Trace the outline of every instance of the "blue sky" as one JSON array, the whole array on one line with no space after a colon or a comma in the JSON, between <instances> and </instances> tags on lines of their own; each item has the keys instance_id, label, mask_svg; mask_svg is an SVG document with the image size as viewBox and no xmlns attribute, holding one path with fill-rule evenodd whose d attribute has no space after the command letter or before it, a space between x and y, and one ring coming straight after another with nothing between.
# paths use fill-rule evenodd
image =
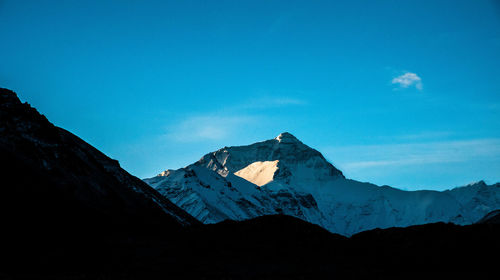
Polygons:
<instances>
[{"instance_id":1,"label":"blue sky","mask_svg":"<svg viewBox=\"0 0 500 280\"><path fill-rule=\"evenodd\" d=\"M483 179L490 183L500 181L500 6L497 1L20 1L0 0L0 85L17 91L21 99L36 107L57 125L69 130L119 161L124 168L138 177L148 177L168 168L178 168L198 160L203 154L225 146L247 144L272 138L284 131L291 132L304 142L320 151L349 178L408 189L445 189Z\"/></svg>"}]
</instances>

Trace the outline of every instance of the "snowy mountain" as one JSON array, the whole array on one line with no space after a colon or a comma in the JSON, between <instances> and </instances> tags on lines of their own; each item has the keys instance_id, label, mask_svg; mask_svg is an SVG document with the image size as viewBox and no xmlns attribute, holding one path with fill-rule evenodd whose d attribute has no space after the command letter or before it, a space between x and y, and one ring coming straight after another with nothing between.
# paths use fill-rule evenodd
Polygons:
<instances>
[{"instance_id":1,"label":"snowy mountain","mask_svg":"<svg viewBox=\"0 0 500 280\"><path fill-rule=\"evenodd\" d=\"M7 279L324 279L341 278L355 279L392 278L399 279L410 271L412 276L445 275L450 278L468 273L482 279L495 275L497 260L488 253L500 250L498 212L490 212L483 222L463 227L444 223L427 224L413 227L366 231L346 238L303 220L308 219L327 226L332 222L315 188L330 187L329 182L343 182L359 193L356 187L318 153L287 134L272 140L245 147L226 148L206 156L197 163L177 171L167 171L151 180L161 185L171 182L173 187L160 187L177 198L177 204L183 204L209 223L226 218L239 219L260 216L243 221L227 221L215 224L203 225L142 181L120 168L119 164L73 134L52 124L27 103L22 104L12 91L0 88L0 214L2 225L0 236L0 279ZM479 213L489 204L494 203L495 193L491 186L482 183L460 189L453 194L456 200ZM289 213L302 219L284 215L260 215L269 213Z\"/></svg>"},{"instance_id":2,"label":"snowy mountain","mask_svg":"<svg viewBox=\"0 0 500 280\"><path fill-rule=\"evenodd\" d=\"M405 191L387 186L380 186L348 179L317 151L304 144L291 134L284 132L274 139L245 146L225 147L202 157L198 162L177 170L166 170L157 176L144 180L177 205L204 223L216 223L227 219L242 220L270 214L287 214L321 226L332 232L348 235L375 228L401 227L436 222L450 222L462 225L476 222L492 210L500 209L500 184L487 185L482 181L474 184L442 192L434 191Z\"/></svg>"}]
</instances>

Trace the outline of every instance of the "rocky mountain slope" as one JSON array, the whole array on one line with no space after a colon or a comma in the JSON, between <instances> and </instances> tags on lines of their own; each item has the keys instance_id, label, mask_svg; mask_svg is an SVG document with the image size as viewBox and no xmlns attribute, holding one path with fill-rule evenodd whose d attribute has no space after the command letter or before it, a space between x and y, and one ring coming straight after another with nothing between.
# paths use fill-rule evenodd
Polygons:
<instances>
[{"instance_id":1,"label":"rocky mountain slope","mask_svg":"<svg viewBox=\"0 0 500 280\"><path fill-rule=\"evenodd\" d=\"M494 210L486 215L476 223L480 224L499 224L500 226L500 210Z\"/></svg>"},{"instance_id":2,"label":"rocky mountain slope","mask_svg":"<svg viewBox=\"0 0 500 280\"><path fill-rule=\"evenodd\" d=\"M91 203L93 211L106 218L121 220L139 219L141 222L156 221L147 217L163 216L180 225L188 225L197 222L189 215L166 199L153 189L121 168L118 161L109 158L79 138L65 130L53 125L42 115L26 103L22 104L14 93L8 90L0 89L0 147L3 178L8 179L13 184L29 188L43 196L50 192L70 198L77 204ZM2 198L8 202L14 199L21 199L13 195L18 189L4 184ZM13 176L15 165L23 165L24 172L18 176ZM50 179L50 189L43 189L44 179Z\"/></svg>"},{"instance_id":3,"label":"rocky mountain slope","mask_svg":"<svg viewBox=\"0 0 500 280\"><path fill-rule=\"evenodd\" d=\"M0 271L6 267L13 269L20 265L37 261L41 267L51 267L56 264L53 260L66 255L74 256L79 254L82 266L88 261L98 263L106 259L106 254L86 258L92 251L99 250L111 252L116 244L132 243L156 232L178 231L186 226L199 224L199 222L139 179L131 175L121 168L116 160L112 160L76 136L52 124L27 103L22 103L12 91L0 88L0 218L2 225L0 244L3 262Z\"/></svg>"},{"instance_id":4,"label":"rocky mountain slope","mask_svg":"<svg viewBox=\"0 0 500 280\"><path fill-rule=\"evenodd\" d=\"M439 222L450 222L462 225L474 223L490 211L500 208L500 184L490 185L481 182L443 192L431 191L405 191L387 186L379 186L348 179L317 151L307 146L289 133L282 133L277 138L246 146L226 147L203 156L198 162L177 170L167 170L155 177L144 180L170 200L204 223L216 223L227 219L242 220L270 214L283 214L290 215L321 226L332 232L348 235L375 228L401 227L420 224Z\"/></svg>"}]
</instances>

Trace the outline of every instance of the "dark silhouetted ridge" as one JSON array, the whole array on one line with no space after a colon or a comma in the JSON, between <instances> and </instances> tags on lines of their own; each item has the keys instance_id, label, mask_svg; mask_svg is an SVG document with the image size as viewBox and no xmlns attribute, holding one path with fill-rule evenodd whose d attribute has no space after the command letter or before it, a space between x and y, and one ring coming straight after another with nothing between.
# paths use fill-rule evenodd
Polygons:
<instances>
[{"instance_id":1,"label":"dark silhouetted ridge","mask_svg":"<svg viewBox=\"0 0 500 280\"><path fill-rule=\"evenodd\" d=\"M478 224L499 224L500 226L500 210L495 210L493 211L492 211L486 215L479 221L478 220Z\"/></svg>"},{"instance_id":2,"label":"dark silhouetted ridge","mask_svg":"<svg viewBox=\"0 0 500 280\"><path fill-rule=\"evenodd\" d=\"M0 89L0 256L0 279L340 279L402 279L422 277L434 279L445 279L469 275L483 279L497 274L497 259L495 255L500 249L500 226L495 223L485 223L468 226L441 223L363 232L348 238L330 233L319 226L285 215L264 216L239 222L226 221L213 225L202 225L140 180L121 169L117 161L109 158L79 138L63 129L56 127L29 105L21 103L12 91ZM271 141L257 146L268 146ZM280 156L279 150L270 151Z\"/></svg>"},{"instance_id":3,"label":"dark silhouetted ridge","mask_svg":"<svg viewBox=\"0 0 500 280\"><path fill-rule=\"evenodd\" d=\"M49 269L55 265L55 260L60 261L60 256L75 257L82 263L70 263L76 266L92 263L97 264L113 251L112 247L123 242L134 242L140 236L154 235L158 232L171 232L181 230L183 226L198 224L196 220L140 180L121 169L117 161L109 158L79 138L63 129L56 127L27 103L21 103L14 92L6 89L0 89L0 219L2 223L2 237L0 243L3 253L9 255L8 262L13 266L28 263L37 263L41 267ZM97 249L102 250L100 255L91 252Z\"/></svg>"}]
</instances>

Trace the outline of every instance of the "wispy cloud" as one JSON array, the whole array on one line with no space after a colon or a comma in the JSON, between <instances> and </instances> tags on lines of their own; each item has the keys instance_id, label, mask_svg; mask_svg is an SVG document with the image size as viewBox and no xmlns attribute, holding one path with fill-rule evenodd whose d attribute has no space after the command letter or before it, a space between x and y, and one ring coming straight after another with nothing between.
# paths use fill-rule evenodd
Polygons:
<instances>
[{"instance_id":1,"label":"wispy cloud","mask_svg":"<svg viewBox=\"0 0 500 280\"><path fill-rule=\"evenodd\" d=\"M242 129L246 126L255 122L256 118L255 117L241 116L231 116L209 115L198 115L189 117L182 121L168 128L168 132L166 136L170 139L180 142L215 141L222 140Z\"/></svg>"},{"instance_id":2,"label":"wispy cloud","mask_svg":"<svg viewBox=\"0 0 500 280\"><path fill-rule=\"evenodd\" d=\"M421 90L423 89L422 79L415 73L407 72L402 75L399 76L392 79L392 84L398 85L401 88L408 88L414 86L416 89Z\"/></svg>"},{"instance_id":3,"label":"wispy cloud","mask_svg":"<svg viewBox=\"0 0 500 280\"><path fill-rule=\"evenodd\" d=\"M421 141L426 140L436 140L445 138L454 135L454 133L450 131L424 131L418 133L401 135L397 136L391 136L391 138L395 138L403 140L411 141L415 141L417 140Z\"/></svg>"},{"instance_id":4,"label":"wispy cloud","mask_svg":"<svg viewBox=\"0 0 500 280\"><path fill-rule=\"evenodd\" d=\"M222 107L210 112L201 112L189 115L179 121L172 123L166 128L167 132L163 137L167 137L168 140L178 142L184 142L217 141L226 140L241 134L245 134L250 129L254 129L263 123L258 121L265 117L267 121L270 119L269 109L293 106L300 106L308 104L305 100L292 97L280 96L261 95L248 99L241 103Z\"/></svg>"},{"instance_id":5,"label":"wispy cloud","mask_svg":"<svg viewBox=\"0 0 500 280\"><path fill-rule=\"evenodd\" d=\"M447 141L420 143L399 144L377 145L361 145L355 146L333 147L324 149L325 153L343 168L347 170L357 170L369 168L391 166L404 166L437 163L468 162L466 161L481 159L497 159L500 155L500 138L491 138L489 139L479 139L456 141Z\"/></svg>"},{"instance_id":6,"label":"wispy cloud","mask_svg":"<svg viewBox=\"0 0 500 280\"><path fill-rule=\"evenodd\" d=\"M258 97L260 98L255 98L248 100L242 106L243 108L250 109L263 109L279 107L294 106L302 106L307 104L306 100L296 98L288 97Z\"/></svg>"}]
</instances>

